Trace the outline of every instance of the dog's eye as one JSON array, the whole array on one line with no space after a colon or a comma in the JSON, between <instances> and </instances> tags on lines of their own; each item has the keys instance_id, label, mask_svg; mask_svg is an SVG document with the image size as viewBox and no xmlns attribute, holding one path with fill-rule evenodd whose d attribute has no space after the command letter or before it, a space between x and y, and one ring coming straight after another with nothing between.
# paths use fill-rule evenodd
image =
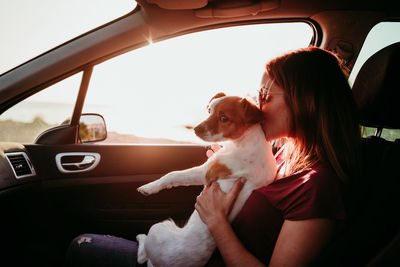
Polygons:
<instances>
[{"instance_id":1,"label":"dog's eye","mask_svg":"<svg viewBox=\"0 0 400 267\"><path fill-rule=\"evenodd\" d=\"M220 121L223 122L228 122L229 120L229 118L224 115L221 115L220 117Z\"/></svg>"}]
</instances>

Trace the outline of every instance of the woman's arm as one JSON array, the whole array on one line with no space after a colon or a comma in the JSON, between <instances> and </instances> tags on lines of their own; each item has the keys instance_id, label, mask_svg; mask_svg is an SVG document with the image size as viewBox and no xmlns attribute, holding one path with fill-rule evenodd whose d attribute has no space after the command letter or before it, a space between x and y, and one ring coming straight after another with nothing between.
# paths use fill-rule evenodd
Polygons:
<instances>
[{"instance_id":1,"label":"woman's arm","mask_svg":"<svg viewBox=\"0 0 400 267\"><path fill-rule=\"evenodd\" d=\"M285 220L283 224L271 258L270 265L271 267L278 266L305 266L311 262L321 251L331 239L335 229L336 224L333 220L318 218L314 219L311 219L296 221Z\"/></svg>"},{"instance_id":2,"label":"woman's arm","mask_svg":"<svg viewBox=\"0 0 400 267\"><path fill-rule=\"evenodd\" d=\"M229 193L223 192L219 187L218 183L214 183L210 186L206 186L202 193L198 197L195 207L204 223L207 225L215 240L219 250L227 266L263 266L263 264L244 247L233 231L227 217L238 194L243 186L243 182L237 181ZM269 266L305 266L313 260L321 251L331 239L333 233L336 225L333 220L325 219L308 219L296 221L285 220L283 224L274 249Z\"/></svg>"},{"instance_id":3,"label":"woman's arm","mask_svg":"<svg viewBox=\"0 0 400 267\"><path fill-rule=\"evenodd\" d=\"M237 196L241 190L245 182L238 180L234 185L231 191L228 193L223 192L220 188L218 183L212 183L211 186L206 186L203 191L198 197L195 207L203 221L208 227L215 240L219 250L227 266L243 266L247 265L252 266L264 266L261 262L245 249L233 231L230 224L226 218L229 213Z\"/></svg>"},{"instance_id":4,"label":"woman's arm","mask_svg":"<svg viewBox=\"0 0 400 267\"><path fill-rule=\"evenodd\" d=\"M242 244L233 231L230 224L225 217L221 218L217 224L208 226L215 240L219 250L225 262L226 266L250 266L254 267L259 266L264 266L259 260L248 251L246 249Z\"/></svg>"}]
</instances>

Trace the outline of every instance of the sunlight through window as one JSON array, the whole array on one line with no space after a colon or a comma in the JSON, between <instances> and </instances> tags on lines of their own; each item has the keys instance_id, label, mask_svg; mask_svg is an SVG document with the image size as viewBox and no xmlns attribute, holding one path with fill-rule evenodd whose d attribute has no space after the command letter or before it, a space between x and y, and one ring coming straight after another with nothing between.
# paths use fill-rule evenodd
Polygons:
<instances>
[{"instance_id":1,"label":"sunlight through window","mask_svg":"<svg viewBox=\"0 0 400 267\"><path fill-rule=\"evenodd\" d=\"M110 132L108 142L115 142L120 139L122 133L147 138L155 138L154 142L201 142L189 129L206 117L206 105L212 96L221 91L227 94L243 96L255 96L266 62L271 58L287 51L309 46L313 33L309 25L302 23L277 23L273 24L252 25L232 27L190 34L155 43L151 43L147 46L112 59L95 67L86 100L85 112L97 112L104 116ZM126 141L135 140L127 138Z\"/></svg>"}]
</instances>

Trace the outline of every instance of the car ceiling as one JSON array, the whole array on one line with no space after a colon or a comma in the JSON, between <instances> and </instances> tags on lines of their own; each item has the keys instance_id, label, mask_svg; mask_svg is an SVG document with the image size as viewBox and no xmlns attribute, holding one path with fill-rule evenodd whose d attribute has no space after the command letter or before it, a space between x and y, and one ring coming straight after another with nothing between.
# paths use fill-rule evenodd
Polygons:
<instances>
[{"instance_id":1,"label":"car ceiling","mask_svg":"<svg viewBox=\"0 0 400 267\"><path fill-rule=\"evenodd\" d=\"M144 7L149 12L154 12L158 9L173 11L191 10L195 15L204 14L207 9L213 9L216 14L218 10L232 11L232 18L235 15L233 10L237 10L236 17L242 16L246 15L246 11L251 8L253 12L252 16L261 13L265 16L267 12L269 17L273 16L282 17L310 17L317 13L330 10L347 10L380 11L395 15L399 13L398 7L399 7L398 1L394 0L385 0L381 1L367 0L366 1L360 0L353 1L345 0L326 1L316 0L208 0L146 0L137 0L140 6Z\"/></svg>"},{"instance_id":2,"label":"car ceiling","mask_svg":"<svg viewBox=\"0 0 400 267\"><path fill-rule=\"evenodd\" d=\"M77 72L89 65L96 64L122 53L160 40L189 32L243 23L257 23L278 21L303 20L316 26L315 31L317 38L316 45L332 50L343 50L344 56L351 49L347 67L351 68L366 36L371 27L380 21L391 20L400 20L400 4L398 0L364 1L360 0L354 1L343 0L335 1L305 0L169 0L138 0L138 6L136 10L124 17L101 27L68 42L0 76L0 113L20 100L51 84Z\"/></svg>"}]
</instances>

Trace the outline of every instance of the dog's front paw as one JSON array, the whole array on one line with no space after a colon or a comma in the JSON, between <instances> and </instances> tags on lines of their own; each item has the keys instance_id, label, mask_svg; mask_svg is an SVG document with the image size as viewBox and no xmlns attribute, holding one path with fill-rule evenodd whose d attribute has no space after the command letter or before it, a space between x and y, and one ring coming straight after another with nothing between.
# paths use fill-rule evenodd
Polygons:
<instances>
[{"instance_id":1,"label":"dog's front paw","mask_svg":"<svg viewBox=\"0 0 400 267\"><path fill-rule=\"evenodd\" d=\"M146 184L136 189L140 192L140 193L146 196L157 193L161 190L157 185L153 183L148 183L150 184Z\"/></svg>"}]
</instances>

